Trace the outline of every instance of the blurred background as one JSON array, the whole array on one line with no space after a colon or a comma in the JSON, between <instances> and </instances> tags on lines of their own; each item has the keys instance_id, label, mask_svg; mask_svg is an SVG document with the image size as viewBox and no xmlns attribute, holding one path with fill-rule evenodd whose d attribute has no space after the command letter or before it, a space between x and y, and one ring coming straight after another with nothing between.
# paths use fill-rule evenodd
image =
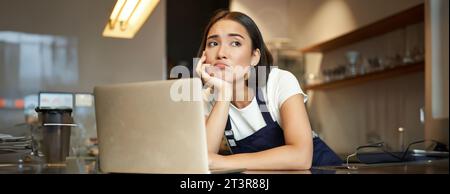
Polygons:
<instances>
[{"instance_id":1,"label":"blurred background","mask_svg":"<svg viewBox=\"0 0 450 194\"><path fill-rule=\"evenodd\" d=\"M448 145L448 1L444 0L226 0L160 0L153 11L132 39L108 37L102 35L116 1L110 0L40 0L36 1L18 0L0 0L0 134L10 134L20 136L29 134L28 119L35 117L39 91L74 93L73 119L79 125L72 130L72 144L77 147L78 154L87 154L87 147L95 144L96 132L93 87L98 85L131 82L172 79L179 76L169 74L172 68L180 65L191 69L198 50L204 28L215 11L221 9L243 12L253 18L259 27L275 59L275 66L292 72L298 79L302 88L309 96L307 107L312 127L337 153L344 155L353 152L358 145L383 141L394 149L400 149L403 143L426 138L440 141Z\"/></svg>"}]
</instances>

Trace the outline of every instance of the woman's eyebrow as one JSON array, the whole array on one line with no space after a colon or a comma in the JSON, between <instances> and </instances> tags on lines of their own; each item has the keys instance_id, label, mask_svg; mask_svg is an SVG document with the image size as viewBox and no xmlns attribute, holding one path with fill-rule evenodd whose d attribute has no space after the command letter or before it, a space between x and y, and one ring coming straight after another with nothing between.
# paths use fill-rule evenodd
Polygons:
<instances>
[{"instance_id":1,"label":"woman's eyebrow","mask_svg":"<svg viewBox=\"0 0 450 194\"><path fill-rule=\"evenodd\" d=\"M228 34L228 36L235 37L235 36L239 37L243 39L245 39L243 36L237 33L232 33Z\"/></svg>"},{"instance_id":2,"label":"woman's eyebrow","mask_svg":"<svg viewBox=\"0 0 450 194\"><path fill-rule=\"evenodd\" d=\"M218 37L220 36L218 35L210 35L210 37L209 35L207 39L219 38Z\"/></svg>"},{"instance_id":3,"label":"woman's eyebrow","mask_svg":"<svg viewBox=\"0 0 450 194\"><path fill-rule=\"evenodd\" d=\"M239 37L243 39L245 39L243 36L237 33L229 33L228 36L233 37ZM207 40L208 39L220 38L219 37L219 35L215 34L213 35L208 36Z\"/></svg>"}]
</instances>

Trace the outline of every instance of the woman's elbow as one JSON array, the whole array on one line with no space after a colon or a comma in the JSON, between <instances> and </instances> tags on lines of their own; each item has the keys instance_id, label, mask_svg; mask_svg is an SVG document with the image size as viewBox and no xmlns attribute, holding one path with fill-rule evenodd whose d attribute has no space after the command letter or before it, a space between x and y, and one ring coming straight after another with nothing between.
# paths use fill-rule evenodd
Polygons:
<instances>
[{"instance_id":1,"label":"woman's elbow","mask_svg":"<svg viewBox=\"0 0 450 194\"><path fill-rule=\"evenodd\" d=\"M312 159L308 158L302 158L298 160L297 160L292 163L293 164L292 168L294 169L292 170L309 170L312 166Z\"/></svg>"},{"instance_id":2,"label":"woman's elbow","mask_svg":"<svg viewBox=\"0 0 450 194\"><path fill-rule=\"evenodd\" d=\"M293 160L292 162L294 170L309 170L312 166L312 153L307 153L300 151L301 152L296 152L298 153L293 156L296 156L292 158Z\"/></svg>"},{"instance_id":3,"label":"woman's elbow","mask_svg":"<svg viewBox=\"0 0 450 194\"><path fill-rule=\"evenodd\" d=\"M311 169L312 165L312 159L310 158L308 159L304 159L301 163L300 161L299 169L303 170L307 170Z\"/></svg>"}]
</instances>

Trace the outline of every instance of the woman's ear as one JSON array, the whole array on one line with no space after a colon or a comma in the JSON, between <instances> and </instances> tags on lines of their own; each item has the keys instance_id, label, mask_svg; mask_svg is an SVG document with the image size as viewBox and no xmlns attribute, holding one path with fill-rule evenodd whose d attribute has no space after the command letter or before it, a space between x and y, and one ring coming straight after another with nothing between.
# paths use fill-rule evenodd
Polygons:
<instances>
[{"instance_id":1,"label":"woman's ear","mask_svg":"<svg viewBox=\"0 0 450 194\"><path fill-rule=\"evenodd\" d=\"M259 63L261 56L260 50L258 48L256 49L252 52L251 64L249 65L254 66L255 66Z\"/></svg>"}]
</instances>

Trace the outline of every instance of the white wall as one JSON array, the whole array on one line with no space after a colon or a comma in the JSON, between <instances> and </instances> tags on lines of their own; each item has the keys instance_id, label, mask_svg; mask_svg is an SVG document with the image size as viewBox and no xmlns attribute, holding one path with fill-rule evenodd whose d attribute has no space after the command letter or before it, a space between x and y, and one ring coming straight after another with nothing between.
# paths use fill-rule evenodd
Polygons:
<instances>
[{"instance_id":1,"label":"white wall","mask_svg":"<svg viewBox=\"0 0 450 194\"><path fill-rule=\"evenodd\" d=\"M292 39L294 45L301 48L330 39L385 17L423 2L423 0L397 0L393 1L387 0L378 0L374 1L366 0L232 0L230 6L230 10L243 12L250 16L257 24L263 34L265 40L270 41L276 38L288 38Z\"/></svg>"},{"instance_id":2,"label":"white wall","mask_svg":"<svg viewBox=\"0 0 450 194\"><path fill-rule=\"evenodd\" d=\"M426 35L427 43L426 45L427 53L425 82L426 88L425 102L426 138L440 141L448 144L449 140L449 111L448 107L449 101L449 78L448 74L449 62L448 49L449 45L448 41L449 35L449 8L447 0L427 0L425 5Z\"/></svg>"},{"instance_id":3,"label":"white wall","mask_svg":"<svg viewBox=\"0 0 450 194\"><path fill-rule=\"evenodd\" d=\"M278 38L287 38L288 34L289 20L287 12L289 8L287 7L289 0L232 0L230 3L230 10L242 12L250 16L255 22L258 26L262 34L265 41L269 41Z\"/></svg>"},{"instance_id":4,"label":"white wall","mask_svg":"<svg viewBox=\"0 0 450 194\"><path fill-rule=\"evenodd\" d=\"M354 30L357 28L371 23L400 11L416 5L423 2L423 0L363 0L288 0L288 14L290 19L289 26L289 37L293 38L294 42L301 48L327 40Z\"/></svg>"}]
</instances>

